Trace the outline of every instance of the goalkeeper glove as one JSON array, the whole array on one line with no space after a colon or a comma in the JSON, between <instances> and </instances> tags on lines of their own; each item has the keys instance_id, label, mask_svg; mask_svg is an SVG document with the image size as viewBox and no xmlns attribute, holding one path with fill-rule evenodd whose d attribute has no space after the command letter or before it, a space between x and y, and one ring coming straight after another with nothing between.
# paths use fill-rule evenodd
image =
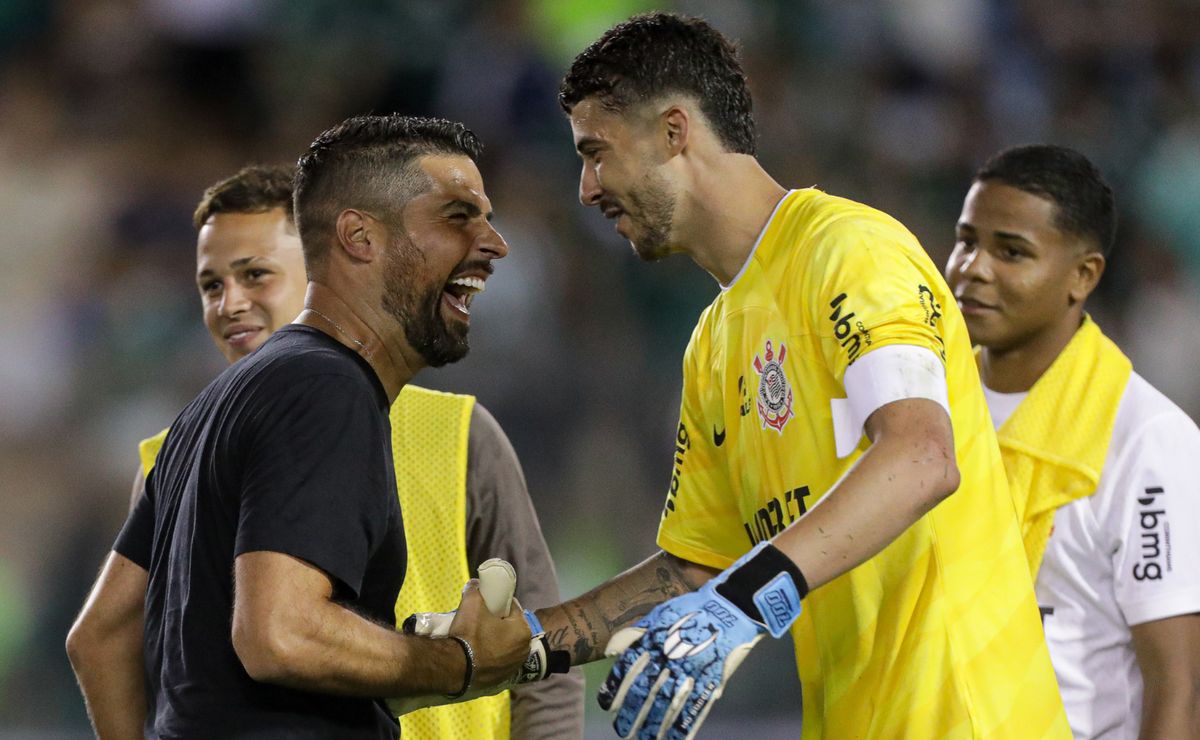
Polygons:
<instances>
[{"instance_id":1,"label":"goalkeeper glove","mask_svg":"<svg viewBox=\"0 0 1200 740\"><path fill-rule=\"evenodd\" d=\"M680 740L693 737L730 677L764 633L780 638L800 614L800 601L808 591L804 577L791 560L772 545L764 541L697 591L665 601L633 626L614 633L605 654L618 657L598 695L600 706L615 713L613 725L619 737Z\"/></svg>"}]
</instances>

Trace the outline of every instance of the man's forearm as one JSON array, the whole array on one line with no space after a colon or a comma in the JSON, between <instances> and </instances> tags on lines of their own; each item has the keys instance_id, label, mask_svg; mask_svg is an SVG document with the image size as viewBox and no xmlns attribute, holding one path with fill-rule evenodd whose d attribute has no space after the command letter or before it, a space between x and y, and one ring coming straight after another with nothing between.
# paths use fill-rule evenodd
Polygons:
<instances>
[{"instance_id":1,"label":"man's forearm","mask_svg":"<svg viewBox=\"0 0 1200 740\"><path fill-rule=\"evenodd\" d=\"M676 596L696 590L719 571L689 562L661 551L646 560L581 596L556 606L538 610L537 615L546 631L551 650L565 650L570 653L573 666L604 658L604 649L614 631L630 625L660 603Z\"/></svg>"},{"instance_id":2,"label":"man's forearm","mask_svg":"<svg viewBox=\"0 0 1200 740\"><path fill-rule=\"evenodd\" d=\"M959 481L948 417L930 401L906 399L881 408L868 422L868 434L876 441L817 505L772 540L773 544L794 561L805 577L808 587L813 590L851 569L878 553L958 487Z\"/></svg>"},{"instance_id":3,"label":"man's forearm","mask_svg":"<svg viewBox=\"0 0 1200 740\"><path fill-rule=\"evenodd\" d=\"M467 672L467 658L459 641L400 634L390 627L378 624L331 600L333 584L323 572L308 563L278 552L257 551L240 554L235 562L235 599L232 624L232 646L247 672L255 680L321 693L376 697L397 697L456 693L462 689ZM530 629L519 612L500 619L488 613L476 585L471 585L464 593L449 633L464 638L473 648L472 686L493 686L513 676L528 655Z\"/></svg>"},{"instance_id":4,"label":"man's forearm","mask_svg":"<svg viewBox=\"0 0 1200 740\"><path fill-rule=\"evenodd\" d=\"M142 658L141 623L137 622L136 630L131 629L128 634L71 651L71 662L84 697L87 710L97 736L103 740L142 737L146 714L145 678Z\"/></svg>"},{"instance_id":5,"label":"man's forearm","mask_svg":"<svg viewBox=\"0 0 1200 740\"><path fill-rule=\"evenodd\" d=\"M93 589L67 637L66 648L97 736L102 739L141 737L146 716L145 671L143 663L143 605L147 579L146 570L115 552L110 554Z\"/></svg>"}]
</instances>

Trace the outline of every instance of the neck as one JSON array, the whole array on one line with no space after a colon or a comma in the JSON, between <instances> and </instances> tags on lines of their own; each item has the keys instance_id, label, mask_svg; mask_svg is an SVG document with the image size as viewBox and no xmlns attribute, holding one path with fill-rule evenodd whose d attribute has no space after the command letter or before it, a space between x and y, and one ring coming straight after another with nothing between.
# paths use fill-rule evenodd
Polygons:
<instances>
[{"instance_id":1,"label":"neck","mask_svg":"<svg viewBox=\"0 0 1200 740\"><path fill-rule=\"evenodd\" d=\"M305 298L305 309L295 322L322 331L365 359L379 378L390 403L394 402L403 387L423 365L417 353L411 351L399 327L392 321L388 322L379 309L374 309L362 300L343 298L343 292L321 283L310 281Z\"/></svg>"},{"instance_id":2,"label":"neck","mask_svg":"<svg viewBox=\"0 0 1200 740\"><path fill-rule=\"evenodd\" d=\"M981 352L981 377L985 386L994 391L1002 393L1015 393L1028 391L1049 368L1077 332L1083 321L1082 310L1072 313L1070 318L1018 345L1003 349L984 347Z\"/></svg>"},{"instance_id":3,"label":"neck","mask_svg":"<svg viewBox=\"0 0 1200 740\"><path fill-rule=\"evenodd\" d=\"M697 185L682 204L687 221L678 241L685 252L701 267L723 285L728 285L746 262L758 236L787 190L772 178L751 155L723 153L706 175L697 179Z\"/></svg>"}]
</instances>

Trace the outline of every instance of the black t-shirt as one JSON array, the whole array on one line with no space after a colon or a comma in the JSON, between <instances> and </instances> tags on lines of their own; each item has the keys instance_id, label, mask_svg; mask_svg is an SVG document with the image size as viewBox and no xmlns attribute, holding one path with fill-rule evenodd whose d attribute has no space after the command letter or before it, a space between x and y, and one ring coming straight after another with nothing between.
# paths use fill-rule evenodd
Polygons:
<instances>
[{"instance_id":1,"label":"black t-shirt","mask_svg":"<svg viewBox=\"0 0 1200 740\"><path fill-rule=\"evenodd\" d=\"M317 330L293 324L277 332L255 353L221 373L176 419L139 499L113 549L149 571L144 640L148 687L147 737L398 738L398 724L381 700L317 694L254 681L245 671L232 646L233 567L236 556L251 551L278 551L309 562L331 576L336 600L366 617L395 627L394 606L405 573L406 551L392 460L387 398L374 372L361 357Z\"/></svg>"}]
</instances>

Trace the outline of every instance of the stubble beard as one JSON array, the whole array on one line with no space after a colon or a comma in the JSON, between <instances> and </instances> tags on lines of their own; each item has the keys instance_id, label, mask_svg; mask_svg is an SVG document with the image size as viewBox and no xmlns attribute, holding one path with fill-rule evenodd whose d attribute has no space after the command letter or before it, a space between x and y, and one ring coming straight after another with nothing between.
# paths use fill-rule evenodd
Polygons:
<instances>
[{"instance_id":1,"label":"stubble beard","mask_svg":"<svg viewBox=\"0 0 1200 740\"><path fill-rule=\"evenodd\" d=\"M670 254L670 234L676 206L675 196L669 191L665 181L651 171L646 174L639 188L629 193L628 201L641 216L636 220L642 231L632 243L637 255L645 262L659 261Z\"/></svg>"},{"instance_id":2,"label":"stubble beard","mask_svg":"<svg viewBox=\"0 0 1200 740\"><path fill-rule=\"evenodd\" d=\"M404 238L393 243L387 251L384 280L383 307L402 327L408 344L419 353L428 367L440 367L464 358L469 350L467 334L468 328L465 323L447 324L441 312L443 285L435 285L424 288L413 284L414 276L422 271L416 269L424 263L424 257L412 242Z\"/></svg>"}]
</instances>

